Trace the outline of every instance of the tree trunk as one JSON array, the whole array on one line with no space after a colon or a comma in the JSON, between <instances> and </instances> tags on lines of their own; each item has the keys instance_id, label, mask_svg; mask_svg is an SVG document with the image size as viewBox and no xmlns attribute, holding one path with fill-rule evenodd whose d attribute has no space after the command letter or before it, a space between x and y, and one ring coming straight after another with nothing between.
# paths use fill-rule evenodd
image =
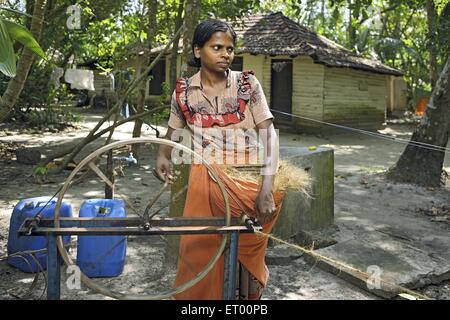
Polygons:
<instances>
[{"instance_id":1,"label":"tree trunk","mask_svg":"<svg viewBox=\"0 0 450 320\"><path fill-rule=\"evenodd\" d=\"M450 131L450 58L449 58L437 82L426 110L421 122L416 129L410 141L430 144L441 147L446 147L448 143ZM412 183L424 186L438 187L441 183L443 163L445 155L444 151L436 150L431 150L415 146L410 143L407 147L394 167L389 170L388 174L388 178L397 182Z\"/></svg>"},{"instance_id":2,"label":"tree trunk","mask_svg":"<svg viewBox=\"0 0 450 320\"><path fill-rule=\"evenodd\" d=\"M325 19L325 0L322 0L321 3L321 24L322 30L325 30L326 29L325 24L326 26Z\"/></svg>"},{"instance_id":3,"label":"tree trunk","mask_svg":"<svg viewBox=\"0 0 450 320\"><path fill-rule=\"evenodd\" d=\"M30 69L35 57L34 53L25 47L17 65L17 75L9 81L6 91L0 101L0 122L3 122L13 108L24 86ZM36 0L34 8L30 31L37 41L39 41L41 32L42 31L46 0Z\"/></svg>"},{"instance_id":4,"label":"tree trunk","mask_svg":"<svg viewBox=\"0 0 450 320\"><path fill-rule=\"evenodd\" d=\"M139 66L139 70L138 74L142 74L147 68L150 63L151 59L150 54L154 37L156 33L157 24L156 22L158 5L157 0L148 0L148 19L147 40L148 44L144 55ZM146 81L142 81L138 88L138 99L136 108L138 113L144 112L146 93L148 82ZM143 123L143 119L136 119L134 126L132 137L140 137ZM134 156L139 161L139 145L135 144L132 148Z\"/></svg>"},{"instance_id":5,"label":"tree trunk","mask_svg":"<svg viewBox=\"0 0 450 320\"><path fill-rule=\"evenodd\" d=\"M348 20L348 45L350 50L354 51L355 46L356 42L356 32L353 25L352 6L352 1L350 0L348 0L348 15L349 13Z\"/></svg>"},{"instance_id":6,"label":"tree trunk","mask_svg":"<svg viewBox=\"0 0 450 320\"><path fill-rule=\"evenodd\" d=\"M434 0L427 0L426 3L427 16L428 34L427 44L428 48L429 56L430 78L430 82L433 89L438 78L437 59L437 49L436 47L437 43L436 39L437 33L436 25L437 17Z\"/></svg>"},{"instance_id":7,"label":"tree trunk","mask_svg":"<svg viewBox=\"0 0 450 320\"><path fill-rule=\"evenodd\" d=\"M192 57L192 47L191 47L194 31L198 23L200 14L200 0L186 0L185 5L185 28L183 36L183 47L181 71L181 75L186 77L191 76L197 72L197 68L191 67L187 65L187 62L190 57Z\"/></svg>"},{"instance_id":8,"label":"tree trunk","mask_svg":"<svg viewBox=\"0 0 450 320\"><path fill-rule=\"evenodd\" d=\"M170 93L171 93L175 90L176 80L178 76L177 71L177 59L178 55L179 41L181 36L179 36L174 40L173 45L171 50L170 65ZM180 2L178 6L178 10L177 15L175 21L175 30L178 30L181 26L183 22L183 18L182 16L184 5L184 1L180 0Z\"/></svg>"},{"instance_id":9,"label":"tree trunk","mask_svg":"<svg viewBox=\"0 0 450 320\"><path fill-rule=\"evenodd\" d=\"M34 1L32 0L26 0L25 9L27 14L32 15L33 15L34 7ZM28 17L26 17L26 21L25 26L29 31L31 28L31 26L32 18Z\"/></svg>"}]
</instances>

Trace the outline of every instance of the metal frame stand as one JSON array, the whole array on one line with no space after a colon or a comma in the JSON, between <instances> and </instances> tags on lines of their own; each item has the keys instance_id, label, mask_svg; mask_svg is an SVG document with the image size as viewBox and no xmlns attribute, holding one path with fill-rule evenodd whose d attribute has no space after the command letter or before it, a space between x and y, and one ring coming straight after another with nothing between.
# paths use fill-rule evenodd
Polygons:
<instances>
[{"instance_id":1,"label":"metal frame stand","mask_svg":"<svg viewBox=\"0 0 450 320\"><path fill-rule=\"evenodd\" d=\"M224 253L224 277L223 300L234 300L236 287L236 271L238 259L238 245L240 233L252 233L263 228L251 224L241 225L237 218L232 218L230 226L225 226L225 218L179 218L171 218L150 220L150 229L144 229L141 218L60 218L60 228L55 228L53 219L42 219L36 224L35 218L27 218L19 230L19 236L46 236L48 253L47 258L47 300L60 300L61 256L57 247L57 237L71 235L91 235L99 236L122 235L138 235L142 236L161 235L213 234L230 234Z\"/></svg>"}]
</instances>

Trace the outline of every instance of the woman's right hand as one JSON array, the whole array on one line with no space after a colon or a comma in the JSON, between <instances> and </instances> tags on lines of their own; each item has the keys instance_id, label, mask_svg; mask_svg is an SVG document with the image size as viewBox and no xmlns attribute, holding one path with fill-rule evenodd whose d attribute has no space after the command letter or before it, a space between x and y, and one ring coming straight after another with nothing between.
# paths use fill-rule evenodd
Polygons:
<instances>
[{"instance_id":1,"label":"woman's right hand","mask_svg":"<svg viewBox=\"0 0 450 320\"><path fill-rule=\"evenodd\" d=\"M171 161L162 153L158 153L158 155L156 161L156 167L154 171L155 176L163 182L167 182L170 184L174 183L173 182L173 177L171 173Z\"/></svg>"}]
</instances>

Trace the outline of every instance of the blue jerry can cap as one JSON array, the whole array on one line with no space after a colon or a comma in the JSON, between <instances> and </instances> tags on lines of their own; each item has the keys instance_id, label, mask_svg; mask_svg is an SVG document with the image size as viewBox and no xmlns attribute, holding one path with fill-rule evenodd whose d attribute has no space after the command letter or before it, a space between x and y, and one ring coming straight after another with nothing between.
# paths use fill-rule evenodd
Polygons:
<instances>
[{"instance_id":1,"label":"blue jerry can cap","mask_svg":"<svg viewBox=\"0 0 450 320\"><path fill-rule=\"evenodd\" d=\"M96 210L97 215L98 214L101 214L106 215L110 213L111 209L112 208L107 207L95 206Z\"/></svg>"}]
</instances>

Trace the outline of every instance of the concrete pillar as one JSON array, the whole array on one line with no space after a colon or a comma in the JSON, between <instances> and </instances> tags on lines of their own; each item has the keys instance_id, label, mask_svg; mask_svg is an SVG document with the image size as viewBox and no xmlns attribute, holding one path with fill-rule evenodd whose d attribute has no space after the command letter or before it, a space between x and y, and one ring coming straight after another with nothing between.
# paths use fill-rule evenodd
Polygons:
<instances>
[{"instance_id":1,"label":"concrete pillar","mask_svg":"<svg viewBox=\"0 0 450 320\"><path fill-rule=\"evenodd\" d=\"M313 179L312 186L312 199L308 199L299 192L288 191L285 197L279 217L273 231L274 235L282 238L288 240L295 238L295 242L302 242L303 231L313 231L327 228L333 224L334 214L334 154L333 149L320 147L312 151L305 147L280 147L280 151L281 159L287 160L292 164L308 171ZM178 172L177 178L172 186L171 193L171 198L181 189L188 184L190 165L186 164L174 165L174 173ZM172 266L176 265L178 256L179 240L179 236L171 236L167 237L166 262ZM187 193L185 192L180 196L171 202L170 211L170 217L177 217L182 216Z\"/></svg>"},{"instance_id":2,"label":"concrete pillar","mask_svg":"<svg viewBox=\"0 0 450 320\"><path fill-rule=\"evenodd\" d=\"M281 212L273 231L274 235L287 240L298 236L301 231L314 231L329 227L333 224L334 214L334 154L333 149L320 147L315 150L310 150L305 147L280 147L280 155L281 159L289 161L290 163L307 171L311 176L312 180L312 199L308 199L301 193L292 191L288 191L283 202Z\"/></svg>"}]
</instances>

